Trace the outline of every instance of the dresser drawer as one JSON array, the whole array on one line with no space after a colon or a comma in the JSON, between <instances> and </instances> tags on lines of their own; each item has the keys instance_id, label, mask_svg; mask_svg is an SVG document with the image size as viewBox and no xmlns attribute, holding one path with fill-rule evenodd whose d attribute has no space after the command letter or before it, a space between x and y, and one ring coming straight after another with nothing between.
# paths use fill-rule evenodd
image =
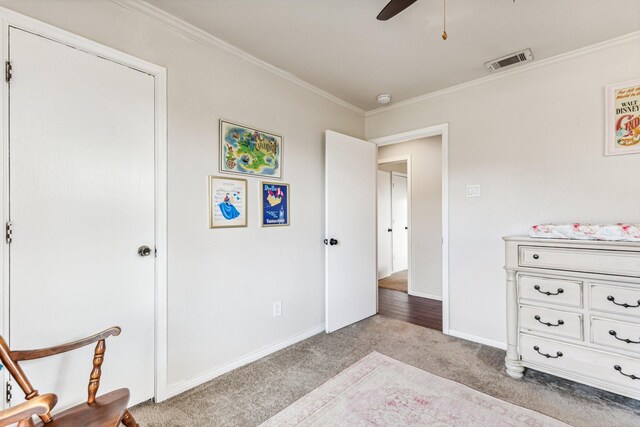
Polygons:
<instances>
[{"instance_id":1,"label":"dresser drawer","mask_svg":"<svg viewBox=\"0 0 640 427\"><path fill-rule=\"evenodd\" d=\"M583 328L582 315L577 313L571 313L558 310L545 309L532 306L522 305L520 308L520 328L531 331L537 331L578 340L583 340Z\"/></svg>"},{"instance_id":2,"label":"dresser drawer","mask_svg":"<svg viewBox=\"0 0 640 427\"><path fill-rule=\"evenodd\" d=\"M526 334L520 334L521 353L523 361L549 368L553 370L563 371L624 388L636 394L640 389L639 380L632 377L640 378L640 360L574 345L563 343L553 340L531 336Z\"/></svg>"},{"instance_id":3,"label":"dresser drawer","mask_svg":"<svg viewBox=\"0 0 640 427\"><path fill-rule=\"evenodd\" d=\"M556 248L529 246L519 246L519 265L526 267L562 270L631 276L640 276L640 252L580 249Z\"/></svg>"},{"instance_id":4,"label":"dresser drawer","mask_svg":"<svg viewBox=\"0 0 640 427\"><path fill-rule=\"evenodd\" d=\"M633 316L640 318L640 286L632 287L631 286L591 283L590 286L590 306L592 310L615 313Z\"/></svg>"},{"instance_id":5,"label":"dresser drawer","mask_svg":"<svg viewBox=\"0 0 640 427\"><path fill-rule=\"evenodd\" d=\"M560 279L555 279L521 275L518 280L519 288L519 295L521 299L529 300L575 307L582 307L582 282Z\"/></svg>"},{"instance_id":6,"label":"dresser drawer","mask_svg":"<svg viewBox=\"0 0 640 427\"><path fill-rule=\"evenodd\" d=\"M593 317L591 331L593 343L614 348L624 349L625 350L640 353L640 324Z\"/></svg>"}]
</instances>

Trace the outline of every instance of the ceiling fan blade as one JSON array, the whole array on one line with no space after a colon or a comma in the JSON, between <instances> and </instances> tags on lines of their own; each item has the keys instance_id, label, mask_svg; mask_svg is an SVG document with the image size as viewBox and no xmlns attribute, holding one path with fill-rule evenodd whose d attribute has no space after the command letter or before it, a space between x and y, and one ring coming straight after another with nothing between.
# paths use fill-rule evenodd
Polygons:
<instances>
[{"instance_id":1,"label":"ceiling fan blade","mask_svg":"<svg viewBox=\"0 0 640 427\"><path fill-rule=\"evenodd\" d=\"M378 20L385 21L393 17L401 12L417 1L418 0L391 0L382 10L377 17Z\"/></svg>"}]
</instances>

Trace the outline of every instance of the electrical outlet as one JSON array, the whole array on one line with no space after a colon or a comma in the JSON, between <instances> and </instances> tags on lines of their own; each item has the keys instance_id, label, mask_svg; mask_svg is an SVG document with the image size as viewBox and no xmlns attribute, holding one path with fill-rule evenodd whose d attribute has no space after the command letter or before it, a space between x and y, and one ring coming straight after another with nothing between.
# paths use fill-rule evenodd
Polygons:
<instances>
[{"instance_id":1,"label":"electrical outlet","mask_svg":"<svg viewBox=\"0 0 640 427\"><path fill-rule=\"evenodd\" d=\"M480 186L478 185L467 185L466 188L466 197L480 197Z\"/></svg>"},{"instance_id":2,"label":"electrical outlet","mask_svg":"<svg viewBox=\"0 0 640 427\"><path fill-rule=\"evenodd\" d=\"M280 316L281 314L281 301L275 301L273 305L273 316L276 317Z\"/></svg>"}]
</instances>

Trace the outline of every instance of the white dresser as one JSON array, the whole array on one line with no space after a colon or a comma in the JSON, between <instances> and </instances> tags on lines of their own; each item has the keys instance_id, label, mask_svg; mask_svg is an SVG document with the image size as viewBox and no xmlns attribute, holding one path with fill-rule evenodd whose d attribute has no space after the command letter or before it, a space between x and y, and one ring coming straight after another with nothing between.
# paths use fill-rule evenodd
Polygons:
<instances>
[{"instance_id":1,"label":"white dresser","mask_svg":"<svg viewBox=\"0 0 640 427\"><path fill-rule=\"evenodd\" d=\"M508 374L515 378L521 378L528 367L640 400L640 243L541 239L518 236L504 237L506 248L508 346L505 362Z\"/></svg>"}]
</instances>

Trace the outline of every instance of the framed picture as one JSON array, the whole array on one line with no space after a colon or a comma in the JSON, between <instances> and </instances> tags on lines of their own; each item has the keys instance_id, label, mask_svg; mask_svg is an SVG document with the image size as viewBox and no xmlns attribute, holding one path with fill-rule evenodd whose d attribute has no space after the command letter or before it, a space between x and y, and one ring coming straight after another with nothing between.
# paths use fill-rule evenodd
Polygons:
<instances>
[{"instance_id":1,"label":"framed picture","mask_svg":"<svg viewBox=\"0 0 640 427\"><path fill-rule=\"evenodd\" d=\"M220 120L220 173L234 173L278 179L282 179L283 141L282 136L242 125Z\"/></svg>"},{"instance_id":2,"label":"framed picture","mask_svg":"<svg viewBox=\"0 0 640 427\"><path fill-rule=\"evenodd\" d=\"M605 88L606 104L606 129L605 156L640 153L640 80L635 80L609 85Z\"/></svg>"},{"instance_id":3,"label":"framed picture","mask_svg":"<svg viewBox=\"0 0 640 427\"><path fill-rule=\"evenodd\" d=\"M288 184L272 182L261 182L261 224L263 227L282 226L286 226L290 225L289 209L290 197L289 186Z\"/></svg>"},{"instance_id":4,"label":"framed picture","mask_svg":"<svg viewBox=\"0 0 640 427\"><path fill-rule=\"evenodd\" d=\"M221 177L209 176L209 228L247 227L247 181L243 179Z\"/></svg>"}]
</instances>

